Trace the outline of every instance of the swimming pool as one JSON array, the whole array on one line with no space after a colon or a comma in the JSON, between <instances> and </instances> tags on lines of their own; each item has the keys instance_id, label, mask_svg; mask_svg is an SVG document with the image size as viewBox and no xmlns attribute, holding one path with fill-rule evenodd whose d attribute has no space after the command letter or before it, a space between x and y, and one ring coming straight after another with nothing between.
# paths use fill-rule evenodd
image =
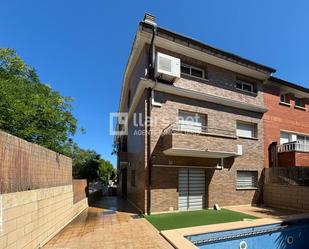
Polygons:
<instances>
[{"instance_id":1,"label":"swimming pool","mask_svg":"<svg viewBox=\"0 0 309 249\"><path fill-rule=\"evenodd\" d=\"M207 233L197 235L187 236L185 237L200 249L309 249L309 219L305 219L303 220L296 220L277 224L258 226L241 229Z\"/></svg>"}]
</instances>

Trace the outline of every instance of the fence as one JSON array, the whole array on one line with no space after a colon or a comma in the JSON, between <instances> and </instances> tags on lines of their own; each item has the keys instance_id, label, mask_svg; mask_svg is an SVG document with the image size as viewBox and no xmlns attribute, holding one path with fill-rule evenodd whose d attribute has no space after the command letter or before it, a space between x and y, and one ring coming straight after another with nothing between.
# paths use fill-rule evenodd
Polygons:
<instances>
[{"instance_id":1,"label":"fence","mask_svg":"<svg viewBox=\"0 0 309 249\"><path fill-rule=\"evenodd\" d=\"M33 144L4 132L0 131L0 194L22 191L43 188L66 185L72 184L72 160L69 158L35 144Z\"/></svg>"},{"instance_id":2,"label":"fence","mask_svg":"<svg viewBox=\"0 0 309 249\"><path fill-rule=\"evenodd\" d=\"M309 212L309 167L272 167L274 168L264 169L264 181L263 194L264 204L271 207L283 208L299 210Z\"/></svg>"},{"instance_id":3,"label":"fence","mask_svg":"<svg viewBox=\"0 0 309 249\"><path fill-rule=\"evenodd\" d=\"M74 179L73 182L73 203L76 203L86 198L87 198L88 193L88 189L87 180L85 179Z\"/></svg>"},{"instance_id":4,"label":"fence","mask_svg":"<svg viewBox=\"0 0 309 249\"><path fill-rule=\"evenodd\" d=\"M309 186L309 168L307 167L273 167L264 170L264 183L267 184L271 184L290 185L305 186Z\"/></svg>"}]
</instances>

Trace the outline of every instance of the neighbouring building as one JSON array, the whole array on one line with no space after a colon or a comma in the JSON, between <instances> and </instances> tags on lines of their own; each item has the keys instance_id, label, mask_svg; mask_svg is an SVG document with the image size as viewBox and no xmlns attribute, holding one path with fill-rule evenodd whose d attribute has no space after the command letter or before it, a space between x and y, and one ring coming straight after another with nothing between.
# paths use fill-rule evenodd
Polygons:
<instances>
[{"instance_id":1,"label":"neighbouring building","mask_svg":"<svg viewBox=\"0 0 309 249\"><path fill-rule=\"evenodd\" d=\"M264 103L268 110L264 116L264 125L265 135L264 139L265 143L265 167L280 166L280 167L293 166L309 166L309 93L309 89L271 76L270 78L264 86Z\"/></svg>"},{"instance_id":2,"label":"neighbouring building","mask_svg":"<svg viewBox=\"0 0 309 249\"><path fill-rule=\"evenodd\" d=\"M264 87L281 86L280 82L270 75L276 71L271 68L218 49L158 26L153 16L146 14L144 19L139 25L124 75L119 108L119 111L128 115L119 117L117 129L120 133L115 138L118 150L118 170L119 184L118 191L143 212L162 212L178 210L193 210L213 207L216 203L222 206L249 204L258 203L261 199L262 172L264 167L264 145L277 140L278 136L272 140L270 134L264 143L264 116L268 109L265 105ZM267 83L270 79L274 83Z\"/></svg>"}]
</instances>

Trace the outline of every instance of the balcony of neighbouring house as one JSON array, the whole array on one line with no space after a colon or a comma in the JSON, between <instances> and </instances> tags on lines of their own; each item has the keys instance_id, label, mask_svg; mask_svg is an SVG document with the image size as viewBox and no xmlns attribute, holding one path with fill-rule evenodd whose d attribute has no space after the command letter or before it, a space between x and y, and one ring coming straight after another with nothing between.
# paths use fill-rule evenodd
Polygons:
<instances>
[{"instance_id":1,"label":"balcony of neighbouring house","mask_svg":"<svg viewBox=\"0 0 309 249\"><path fill-rule=\"evenodd\" d=\"M281 166L309 166L309 144L296 142L288 142L290 143L285 143L279 146L278 147L278 165Z\"/></svg>"},{"instance_id":2,"label":"balcony of neighbouring house","mask_svg":"<svg viewBox=\"0 0 309 249\"><path fill-rule=\"evenodd\" d=\"M162 134L163 138L163 153L168 156L200 157L201 158L226 158L242 155L242 149L241 145L237 145L236 135L235 130L220 129L201 125L177 122L172 124L171 124L163 130Z\"/></svg>"}]
</instances>

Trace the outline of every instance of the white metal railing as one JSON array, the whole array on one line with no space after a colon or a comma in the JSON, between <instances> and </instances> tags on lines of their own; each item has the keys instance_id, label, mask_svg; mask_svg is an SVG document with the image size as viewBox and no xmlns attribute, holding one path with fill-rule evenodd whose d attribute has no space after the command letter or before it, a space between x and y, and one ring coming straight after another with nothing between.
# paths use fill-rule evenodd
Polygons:
<instances>
[{"instance_id":1,"label":"white metal railing","mask_svg":"<svg viewBox=\"0 0 309 249\"><path fill-rule=\"evenodd\" d=\"M183 123L178 121L167 126L162 132L163 134L167 134L172 132L173 131L185 132L190 133L201 133L216 134L224 136L236 136L236 132L232 130L229 130L214 128L211 127L198 124L193 124Z\"/></svg>"},{"instance_id":2,"label":"white metal railing","mask_svg":"<svg viewBox=\"0 0 309 249\"><path fill-rule=\"evenodd\" d=\"M291 142L283 144L279 146L278 147L278 152L287 152L291 151L304 152L309 152L309 144L307 144L296 142Z\"/></svg>"}]
</instances>

